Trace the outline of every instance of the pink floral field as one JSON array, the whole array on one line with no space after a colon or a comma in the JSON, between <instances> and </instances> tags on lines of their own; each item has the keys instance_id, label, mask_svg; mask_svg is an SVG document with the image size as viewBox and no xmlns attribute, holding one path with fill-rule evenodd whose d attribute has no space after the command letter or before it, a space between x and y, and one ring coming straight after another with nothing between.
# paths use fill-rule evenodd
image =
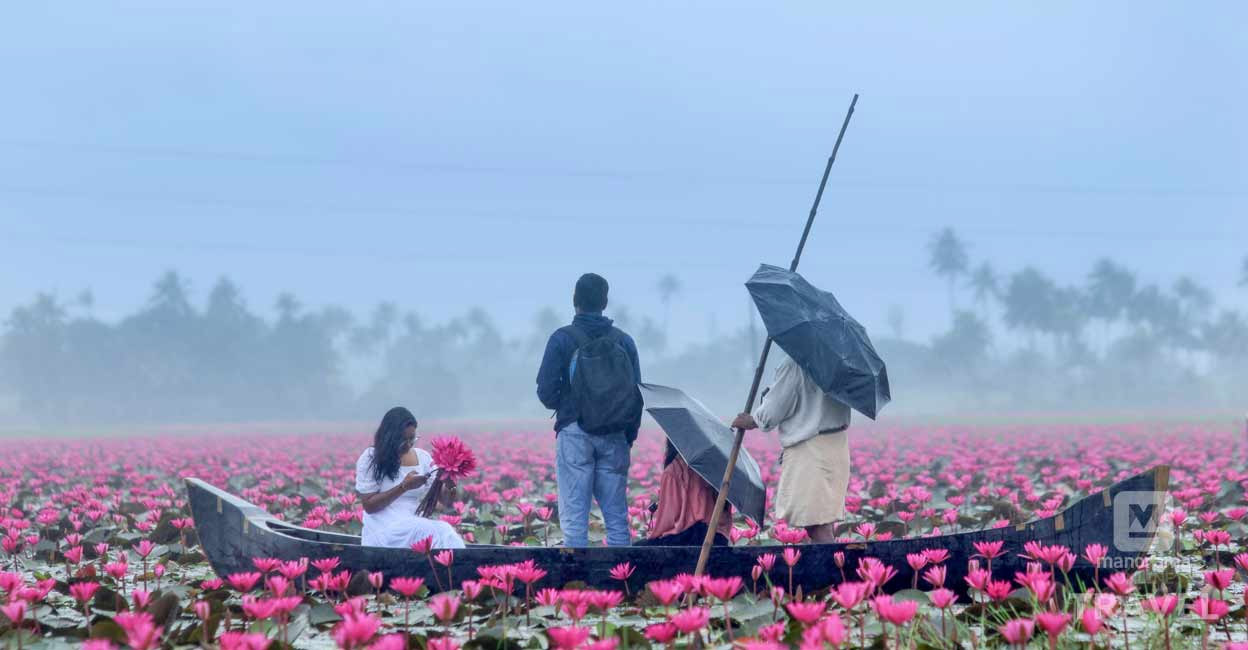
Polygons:
<instances>
[{"instance_id":1,"label":"pink floral field","mask_svg":"<svg viewBox=\"0 0 1248 650\"><path fill-rule=\"evenodd\" d=\"M199 550L180 478L194 476L225 487L290 522L316 528L358 532L360 511L352 491L355 459L371 438L364 432L335 435L180 435L160 437L0 440L0 563L0 642L8 648L108 647L335 648L452 648L781 647L973 648L984 647L1247 647L1245 579L1248 574L1248 441L1242 428L1208 424L947 426L853 429L854 478L842 535L853 540L929 535L998 526L1048 515L1115 481L1161 463L1171 464L1171 501L1150 563L1134 573L1102 573L1100 588L1079 594L1060 584L1052 572L1079 554L1094 562L1100 549L1032 548L1033 570L1013 576L991 574L987 561L970 575L974 604L956 604L945 584L941 552L909 558L925 572L915 588L889 597L875 593L891 567L869 562L845 569L853 579L830 591L792 595L779 585L727 576L633 584L628 565L615 568L619 590L599 591L568 587L525 590L545 574L533 563L496 567L444 594L430 597L418 579L386 582L381 574L353 576L328 564L254 559L255 572L215 577ZM471 540L492 544L557 545L552 434L546 431L483 431L460 436L479 456L479 472L461 483L460 502L444 516ZM631 499L635 535L643 536L660 469L662 438L645 433L633 451ZM746 443L774 486L778 451L773 437L758 433ZM734 544L773 544L792 540L775 528L757 530L738 520ZM796 543L769 558L801 569L801 545ZM452 564L455 556L435 553L435 561Z\"/></svg>"}]
</instances>

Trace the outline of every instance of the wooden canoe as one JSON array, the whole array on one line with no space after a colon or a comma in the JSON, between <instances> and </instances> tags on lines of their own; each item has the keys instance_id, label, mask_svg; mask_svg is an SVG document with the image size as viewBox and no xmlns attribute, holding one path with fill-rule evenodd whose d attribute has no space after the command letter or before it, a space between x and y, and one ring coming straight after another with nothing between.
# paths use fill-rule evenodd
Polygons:
<instances>
[{"instance_id":1,"label":"wooden canoe","mask_svg":"<svg viewBox=\"0 0 1248 650\"><path fill-rule=\"evenodd\" d=\"M834 552L844 552L846 573L852 581L859 558L874 557L896 569L898 574L883 586L890 593L910 587L914 575L906 560L907 554L938 548L948 549L946 586L965 598L968 560L974 555L974 542L1003 540L1005 554L992 562L996 579L1012 579L1016 571L1024 571L1027 560L1019 556L1026 542L1035 541L1048 545L1064 545L1079 555L1090 544L1103 544L1109 551L1099 574L1136 569L1146 550L1122 550L1114 540L1115 512L1115 497L1123 493L1151 493L1157 507L1134 510L1152 517L1134 542L1151 542L1162 508L1161 500L1168 486L1169 467L1159 466L1083 498L1053 516L1013 526L937 536L848 543L800 545L801 555L792 578L806 593L841 582L841 573L834 561ZM426 558L409 549L362 546L358 536L308 529L282 522L258 507L196 478L185 479L195 526L204 552L218 576L253 570L252 558L269 557L286 560L340 557L339 570L382 572L387 579L400 576L423 577L431 589L439 589ZM609 576L611 567L629 561L636 569L629 583L636 589L647 582L694 570L699 547L603 547L581 548L471 545L454 553L454 581L477 578L476 567L535 560L548 574L536 587L560 587L576 581L597 588L620 588L620 583ZM706 571L713 576L741 575L750 584L750 572L760 554L781 552L777 545L714 547ZM1081 556L1067 577L1073 583L1092 584L1094 567ZM778 585L788 584L788 567L777 561L770 578ZM446 584L445 570L439 567L439 581ZM1140 494L1124 495L1139 502Z\"/></svg>"}]
</instances>

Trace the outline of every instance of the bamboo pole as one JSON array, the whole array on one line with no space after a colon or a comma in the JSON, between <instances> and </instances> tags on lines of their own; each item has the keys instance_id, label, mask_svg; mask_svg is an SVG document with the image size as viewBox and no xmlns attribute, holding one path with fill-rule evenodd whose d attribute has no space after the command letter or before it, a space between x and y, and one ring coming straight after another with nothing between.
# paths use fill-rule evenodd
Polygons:
<instances>
[{"instance_id":1,"label":"bamboo pole","mask_svg":"<svg viewBox=\"0 0 1248 650\"><path fill-rule=\"evenodd\" d=\"M700 552L694 575L699 576L703 575L725 503L733 472L743 441L745 430L738 428L735 432L735 437L718 493L716 502ZM789 270L796 271L824 192L829 175L858 99L858 94L854 94L831 153L828 159L815 197ZM743 411L747 413L752 411L773 340L769 336L765 341Z\"/></svg>"}]
</instances>

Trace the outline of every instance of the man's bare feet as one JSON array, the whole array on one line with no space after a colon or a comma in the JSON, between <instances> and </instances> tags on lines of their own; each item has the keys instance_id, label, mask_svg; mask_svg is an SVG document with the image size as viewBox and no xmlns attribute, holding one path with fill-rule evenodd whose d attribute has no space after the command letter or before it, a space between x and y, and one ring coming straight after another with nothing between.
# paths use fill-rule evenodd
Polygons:
<instances>
[{"instance_id":1,"label":"man's bare feet","mask_svg":"<svg viewBox=\"0 0 1248 650\"><path fill-rule=\"evenodd\" d=\"M805 527L805 529L809 535L812 543L822 544L825 543L832 543L836 541L835 527L834 523L825 524Z\"/></svg>"}]
</instances>

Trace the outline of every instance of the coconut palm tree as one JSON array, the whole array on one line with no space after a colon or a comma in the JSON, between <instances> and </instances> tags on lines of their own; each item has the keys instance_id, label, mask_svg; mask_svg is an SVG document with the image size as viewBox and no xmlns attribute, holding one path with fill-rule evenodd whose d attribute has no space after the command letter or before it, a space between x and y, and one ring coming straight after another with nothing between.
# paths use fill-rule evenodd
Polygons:
<instances>
[{"instance_id":1,"label":"coconut palm tree","mask_svg":"<svg viewBox=\"0 0 1248 650\"><path fill-rule=\"evenodd\" d=\"M969 265L967 250L964 244L952 228L947 227L934 235L928 244L929 254L929 266L938 276L943 276L947 279L951 314L956 313L956 307L954 291L956 279L967 272Z\"/></svg>"},{"instance_id":2,"label":"coconut palm tree","mask_svg":"<svg viewBox=\"0 0 1248 650\"><path fill-rule=\"evenodd\" d=\"M660 277L656 286L664 307L663 335L666 340L669 334L670 314L670 305L672 298L682 290L682 285L678 278L670 272Z\"/></svg>"},{"instance_id":3,"label":"coconut palm tree","mask_svg":"<svg viewBox=\"0 0 1248 650\"><path fill-rule=\"evenodd\" d=\"M348 345L350 350L357 355L371 355L384 348L389 341L398 324L400 316L397 305L389 301L381 301L373 310L370 321L366 324L361 324L352 328L348 338Z\"/></svg>"},{"instance_id":4,"label":"coconut palm tree","mask_svg":"<svg viewBox=\"0 0 1248 650\"><path fill-rule=\"evenodd\" d=\"M969 285L974 293L974 299L983 312L982 317L986 322L989 300L1000 297L1000 284L998 275L989 263L983 262L969 275Z\"/></svg>"},{"instance_id":5,"label":"coconut palm tree","mask_svg":"<svg viewBox=\"0 0 1248 650\"><path fill-rule=\"evenodd\" d=\"M194 309L189 300L189 283L175 271L170 270L165 272L156 282L153 288L153 292L148 304L148 312L156 318L167 321L172 320L186 320L194 317Z\"/></svg>"},{"instance_id":6,"label":"coconut palm tree","mask_svg":"<svg viewBox=\"0 0 1248 650\"><path fill-rule=\"evenodd\" d=\"M1190 318L1198 318L1207 314L1214 304L1214 298L1212 292L1207 288L1201 285L1188 276L1182 276L1174 283L1173 292L1178 298L1186 316Z\"/></svg>"},{"instance_id":7,"label":"coconut palm tree","mask_svg":"<svg viewBox=\"0 0 1248 650\"><path fill-rule=\"evenodd\" d=\"M302 304L291 292L282 292L277 297L275 303L275 308L278 314L279 321L293 321L302 308Z\"/></svg>"},{"instance_id":8,"label":"coconut palm tree","mask_svg":"<svg viewBox=\"0 0 1248 650\"><path fill-rule=\"evenodd\" d=\"M1109 329L1112 324L1124 315L1136 291L1136 280L1134 275L1126 268L1107 258L1101 258L1089 274L1085 293L1086 297L1085 306L1087 318L1100 320L1102 324L1102 347L1108 348Z\"/></svg>"},{"instance_id":9,"label":"coconut palm tree","mask_svg":"<svg viewBox=\"0 0 1248 650\"><path fill-rule=\"evenodd\" d=\"M1086 307L1087 297L1076 287L1060 287L1053 293L1053 325L1052 332L1065 362L1080 362L1082 357L1086 356L1086 349L1082 342L1082 335L1088 320Z\"/></svg>"},{"instance_id":10,"label":"coconut palm tree","mask_svg":"<svg viewBox=\"0 0 1248 650\"><path fill-rule=\"evenodd\" d=\"M1054 315L1058 289L1055 282L1034 267L1028 267L1013 274L1005 288L1002 299L1004 309L1003 320L1008 328L1020 330L1028 335L1029 345L1034 349L1035 333L1046 333L1058 331Z\"/></svg>"},{"instance_id":11,"label":"coconut palm tree","mask_svg":"<svg viewBox=\"0 0 1248 650\"><path fill-rule=\"evenodd\" d=\"M251 371L254 360L267 357L266 340L268 326L263 319L248 309L239 286L226 277L221 277L211 289L203 312L198 323L198 338L193 353L197 370L196 390L203 395L212 395L223 404L228 404L232 413L254 415L267 406L266 396L270 388L259 373Z\"/></svg>"},{"instance_id":12,"label":"coconut palm tree","mask_svg":"<svg viewBox=\"0 0 1248 650\"><path fill-rule=\"evenodd\" d=\"M30 413L41 415L55 413L55 406L63 394L62 370L82 363L82 359L70 359L66 353L66 336L67 312L53 295L40 293L30 305L15 308L5 323L6 330L0 342L0 380L12 385L23 409Z\"/></svg>"},{"instance_id":13,"label":"coconut palm tree","mask_svg":"<svg viewBox=\"0 0 1248 650\"><path fill-rule=\"evenodd\" d=\"M92 289L86 288L79 292L75 300L75 305L82 310L85 315L90 317L95 304L95 299Z\"/></svg>"},{"instance_id":14,"label":"coconut palm tree","mask_svg":"<svg viewBox=\"0 0 1248 650\"><path fill-rule=\"evenodd\" d=\"M1185 337L1189 335L1183 325L1183 315L1179 299L1161 290L1153 283L1138 291L1129 304L1126 312L1128 320L1134 324L1142 335L1161 350L1172 349L1185 343Z\"/></svg>"},{"instance_id":15,"label":"coconut palm tree","mask_svg":"<svg viewBox=\"0 0 1248 650\"><path fill-rule=\"evenodd\" d=\"M948 332L934 338L931 345L933 354L952 368L973 368L986 360L992 341L992 333L986 323L972 312L960 311L955 314L953 325Z\"/></svg>"},{"instance_id":16,"label":"coconut palm tree","mask_svg":"<svg viewBox=\"0 0 1248 650\"><path fill-rule=\"evenodd\" d=\"M1230 311L1223 311L1216 319L1212 319L1201 327L1201 337L1203 345L1213 354L1216 361L1237 364L1248 358L1248 322L1238 312Z\"/></svg>"}]
</instances>

